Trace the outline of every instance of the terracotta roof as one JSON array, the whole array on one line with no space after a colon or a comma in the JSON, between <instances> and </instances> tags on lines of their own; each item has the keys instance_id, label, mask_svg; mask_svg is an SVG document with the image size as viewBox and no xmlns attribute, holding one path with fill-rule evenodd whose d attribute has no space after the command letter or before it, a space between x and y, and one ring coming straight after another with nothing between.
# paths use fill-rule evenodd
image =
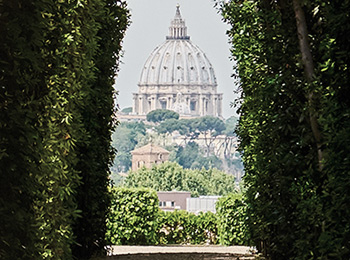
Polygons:
<instances>
[{"instance_id":1,"label":"terracotta roof","mask_svg":"<svg viewBox=\"0 0 350 260\"><path fill-rule=\"evenodd\" d=\"M155 145L151 143L148 144L142 147L136 149L130 152L133 154L157 154L161 153L164 154L169 154L170 152L163 148Z\"/></svg>"}]
</instances>

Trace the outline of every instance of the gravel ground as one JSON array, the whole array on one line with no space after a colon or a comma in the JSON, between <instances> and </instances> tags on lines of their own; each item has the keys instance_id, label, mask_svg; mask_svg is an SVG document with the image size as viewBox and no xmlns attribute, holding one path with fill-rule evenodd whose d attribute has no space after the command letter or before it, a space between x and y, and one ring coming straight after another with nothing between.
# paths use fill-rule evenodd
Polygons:
<instances>
[{"instance_id":1,"label":"gravel ground","mask_svg":"<svg viewBox=\"0 0 350 260\"><path fill-rule=\"evenodd\" d=\"M140 253L144 254L165 253L211 253L232 254L240 254L242 255L251 253L251 248L243 246L184 246L180 245L178 246L112 246L112 255L140 254Z\"/></svg>"},{"instance_id":2,"label":"gravel ground","mask_svg":"<svg viewBox=\"0 0 350 260\"><path fill-rule=\"evenodd\" d=\"M253 260L254 258L251 248L242 246L232 246L228 247L218 246L113 246L111 254L108 257L95 259L98 260Z\"/></svg>"}]
</instances>

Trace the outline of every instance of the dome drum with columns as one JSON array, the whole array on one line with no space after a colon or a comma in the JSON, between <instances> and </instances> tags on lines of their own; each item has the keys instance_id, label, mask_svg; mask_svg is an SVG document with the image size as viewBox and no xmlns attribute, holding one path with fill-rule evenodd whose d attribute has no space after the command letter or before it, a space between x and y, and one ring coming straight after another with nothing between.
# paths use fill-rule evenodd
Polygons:
<instances>
[{"instance_id":1,"label":"dome drum with columns","mask_svg":"<svg viewBox=\"0 0 350 260\"><path fill-rule=\"evenodd\" d=\"M199 47L192 43L187 35L187 28L184 21L181 17L180 10L178 5L176 11L175 18L173 19L169 28L169 35L164 43L155 48L147 60L142 71L139 83L139 92L133 94L133 114L140 115L145 115L151 111L157 109L167 109L175 111L184 116L201 116L210 115L220 117L222 116L222 94L217 92L217 83L213 68L205 54Z\"/></svg>"}]
</instances>

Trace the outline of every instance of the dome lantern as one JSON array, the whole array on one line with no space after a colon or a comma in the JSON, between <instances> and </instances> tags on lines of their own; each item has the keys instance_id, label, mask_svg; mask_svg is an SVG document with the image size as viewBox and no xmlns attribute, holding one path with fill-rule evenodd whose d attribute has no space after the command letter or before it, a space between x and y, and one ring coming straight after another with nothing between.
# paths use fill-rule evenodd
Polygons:
<instances>
[{"instance_id":1,"label":"dome lantern","mask_svg":"<svg viewBox=\"0 0 350 260\"><path fill-rule=\"evenodd\" d=\"M182 19L180 11L180 6L181 5L177 4L176 9L176 13L174 18L171 22L171 24L169 28L169 36L166 37L167 40L175 39L188 40L191 38L188 36L187 35L187 28L185 24L185 21Z\"/></svg>"}]
</instances>

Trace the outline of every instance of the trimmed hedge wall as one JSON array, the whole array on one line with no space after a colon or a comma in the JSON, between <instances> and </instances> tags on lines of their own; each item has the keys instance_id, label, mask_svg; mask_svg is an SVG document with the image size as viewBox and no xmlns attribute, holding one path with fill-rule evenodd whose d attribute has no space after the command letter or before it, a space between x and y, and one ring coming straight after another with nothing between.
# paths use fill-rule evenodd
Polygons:
<instances>
[{"instance_id":1,"label":"trimmed hedge wall","mask_svg":"<svg viewBox=\"0 0 350 260\"><path fill-rule=\"evenodd\" d=\"M121 41L127 26L128 15L125 4L122 0L79 0L65 1L43 0L2 0L0 4L0 167L1 174L0 191L0 259L73 259L72 247L78 246L84 250L73 250L74 256L80 259L87 258L104 247L105 215L109 203L108 190L108 165L112 162L113 155L110 145L110 133L114 125L113 118L113 79L116 73Z\"/></svg>"},{"instance_id":2,"label":"trimmed hedge wall","mask_svg":"<svg viewBox=\"0 0 350 260\"><path fill-rule=\"evenodd\" d=\"M153 190L142 188L112 188L113 200L107 225L107 239L110 244L123 245L143 245L166 244L210 244L237 245L248 245L249 243L245 226L246 212L246 206L242 201L241 196L235 194L221 198L217 205L217 214L209 212L196 215L183 210L171 212L164 212L159 209L157 193Z\"/></svg>"}]
</instances>

